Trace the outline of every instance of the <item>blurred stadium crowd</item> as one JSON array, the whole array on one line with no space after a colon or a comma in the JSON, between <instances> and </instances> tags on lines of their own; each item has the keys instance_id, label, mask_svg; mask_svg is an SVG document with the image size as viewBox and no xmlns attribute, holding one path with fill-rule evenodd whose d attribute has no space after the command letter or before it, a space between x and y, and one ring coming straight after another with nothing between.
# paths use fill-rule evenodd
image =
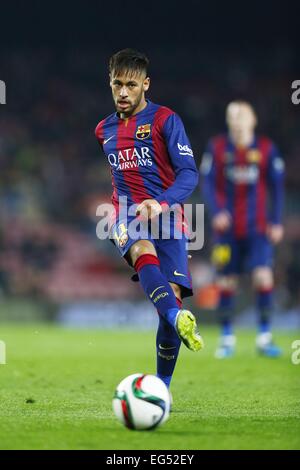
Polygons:
<instances>
[{"instance_id":1,"label":"blurred stadium crowd","mask_svg":"<svg viewBox=\"0 0 300 470\"><path fill-rule=\"evenodd\" d=\"M94 129L98 121L113 111L107 75L107 62L112 50L58 50L43 48L38 50L12 49L1 57L7 88L7 105L0 107L0 288L2 296L38 296L57 302L80 299L118 299L142 297L140 288L129 281L128 270L109 241L99 241L96 237L96 207L103 202L110 202L111 186L108 167L94 136ZM300 270L300 154L299 109L291 104L291 82L296 78L291 75L294 58L289 50L282 47L274 50L266 61L263 49L246 61L240 53L223 50L194 50L178 49L175 57L163 50L157 50L151 54L153 84L149 94L150 99L175 109L183 119L199 164L207 141L214 133L224 132L224 113L226 104L233 98L245 98L255 105L259 118L259 131L268 134L278 145L285 159L287 168L285 216L286 238L278 250L276 274L281 291L284 307L299 304ZM207 223L206 245L199 253L193 253L192 269L196 287L211 281L209 277L209 231ZM193 194L193 202L201 202L200 191Z\"/></svg>"}]
</instances>

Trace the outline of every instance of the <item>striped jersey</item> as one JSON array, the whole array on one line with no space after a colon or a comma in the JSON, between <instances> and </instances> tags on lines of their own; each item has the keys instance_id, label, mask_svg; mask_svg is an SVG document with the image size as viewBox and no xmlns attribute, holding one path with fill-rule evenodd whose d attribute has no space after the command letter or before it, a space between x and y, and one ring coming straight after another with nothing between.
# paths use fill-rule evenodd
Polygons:
<instances>
[{"instance_id":1,"label":"striped jersey","mask_svg":"<svg viewBox=\"0 0 300 470\"><path fill-rule=\"evenodd\" d=\"M257 233L265 233L268 222L280 224L282 219L284 180L284 163L277 148L269 138L255 136L251 145L246 148L239 148L234 145L228 135L221 135L210 140L203 157L200 169L202 176L202 190L205 204L207 205L212 216L225 209L230 213L233 222L232 229L234 236L241 238Z\"/></svg>"},{"instance_id":2,"label":"striped jersey","mask_svg":"<svg viewBox=\"0 0 300 470\"><path fill-rule=\"evenodd\" d=\"M169 108L155 104L147 99L147 106L140 112L126 119L121 119L117 113L112 114L98 124L95 133L110 166L113 190L112 202L118 212L118 200L120 196L127 196L129 205L140 203L146 199L155 199L160 203L165 203L170 206L176 203L181 204L190 196L198 182L198 171L193 156L193 152L180 117Z\"/></svg>"}]
</instances>

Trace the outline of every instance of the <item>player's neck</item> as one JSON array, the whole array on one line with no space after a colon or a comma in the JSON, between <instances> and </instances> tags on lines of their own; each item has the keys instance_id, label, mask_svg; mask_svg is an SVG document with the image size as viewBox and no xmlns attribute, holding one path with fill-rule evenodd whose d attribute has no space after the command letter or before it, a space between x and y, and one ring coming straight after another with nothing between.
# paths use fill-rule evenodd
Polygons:
<instances>
[{"instance_id":1,"label":"player's neck","mask_svg":"<svg viewBox=\"0 0 300 470\"><path fill-rule=\"evenodd\" d=\"M252 132L251 133L247 133L238 137L231 136L232 141L236 147L246 148L250 146L253 142L254 138L254 136Z\"/></svg>"},{"instance_id":2,"label":"player's neck","mask_svg":"<svg viewBox=\"0 0 300 470\"><path fill-rule=\"evenodd\" d=\"M120 113L120 118L124 120L129 118L137 114L145 109L148 103L147 102L144 96L139 104L130 115L127 115L123 113Z\"/></svg>"}]
</instances>

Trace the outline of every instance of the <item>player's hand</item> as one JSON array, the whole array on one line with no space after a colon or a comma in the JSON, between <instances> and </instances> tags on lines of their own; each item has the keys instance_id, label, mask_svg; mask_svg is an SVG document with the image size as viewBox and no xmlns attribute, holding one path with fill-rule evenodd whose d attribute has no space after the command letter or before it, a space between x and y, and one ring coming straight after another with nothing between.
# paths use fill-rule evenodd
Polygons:
<instances>
[{"instance_id":1,"label":"player's hand","mask_svg":"<svg viewBox=\"0 0 300 470\"><path fill-rule=\"evenodd\" d=\"M269 225L267 228L267 235L271 242L275 245L281 242L283 238L284 234L284 228L282 225L278 224L274 225Z\"/></svg>"},{"instance_id":2,"label":"player's hand","mask_svg":"<svg viewBox=\"0 0 300 470\"><path fill-rule=\"evenodd\" d=\"M153 219L162 213L162 207L159 203L159 202L154 199L146 199L140 204L138 206L136 210L136 215L141 217L144 221Z\"/></svg>"},{"instance_id":3,"label":"player's hand","mask_svg":"<svg viewBox=\"0 0 300 470\"><path fill-rule=\"evenodd\" d=\"M226 211L222 211L212 218L212 226L215 231L220 232L224 232L228 230L230 228L231 224L231 218L230 214Z\"/></svg>"}]
</instances>

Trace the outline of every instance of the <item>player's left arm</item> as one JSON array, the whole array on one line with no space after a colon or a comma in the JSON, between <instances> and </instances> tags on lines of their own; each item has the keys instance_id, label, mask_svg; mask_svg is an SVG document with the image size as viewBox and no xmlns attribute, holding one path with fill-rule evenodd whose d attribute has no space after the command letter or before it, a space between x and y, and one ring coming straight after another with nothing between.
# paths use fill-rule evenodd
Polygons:
<instances>
[{"instance_id":1,"label":"player's left arm","mask_svg":"<svg viewBox=\"0 0 300 470\"><path fill-rule=\"evenodd\" d=\"M267 178L271 199L271 207L270 222L268 228L268 236L275 245L282 240L284 232L283 225L283 216L284 194L285 165L285 164L276 146L273 143L272 146L269 158L267 172Z\"/></svg>"},{"instance_id":2,"label":"player's left arm","mask_svg":"<svg viewBox=\"0 0 300 470\"><path fill-rule=\"evenodd\" d=\"M198 183L199 174L195 162L193 152L182 121L178 115L174 113L167 118L163 126L162 131L169 153L175 174L175 180L173 184L159 196L155 199L160 203L166 203L169 207L176 203L181 204L192 194Z\"/></svg>"},{"instance_id":3,"label":"player's left arm","mask_svg":"<svg viewBox=\"0 0 300 470\"><path fill-rule=\"evenodd\" d=\"M144 200L137 208L136 214L145 217L152 219L174 204L181 204L191 195L198 183L199 174L194 159L193 153L190 142L186 134L184 126L179 116L173 113L168 116L162 127L161 133L166 143L175 174L175 180L173 184L155 199Z\"/></svg>"}]
</instances>

